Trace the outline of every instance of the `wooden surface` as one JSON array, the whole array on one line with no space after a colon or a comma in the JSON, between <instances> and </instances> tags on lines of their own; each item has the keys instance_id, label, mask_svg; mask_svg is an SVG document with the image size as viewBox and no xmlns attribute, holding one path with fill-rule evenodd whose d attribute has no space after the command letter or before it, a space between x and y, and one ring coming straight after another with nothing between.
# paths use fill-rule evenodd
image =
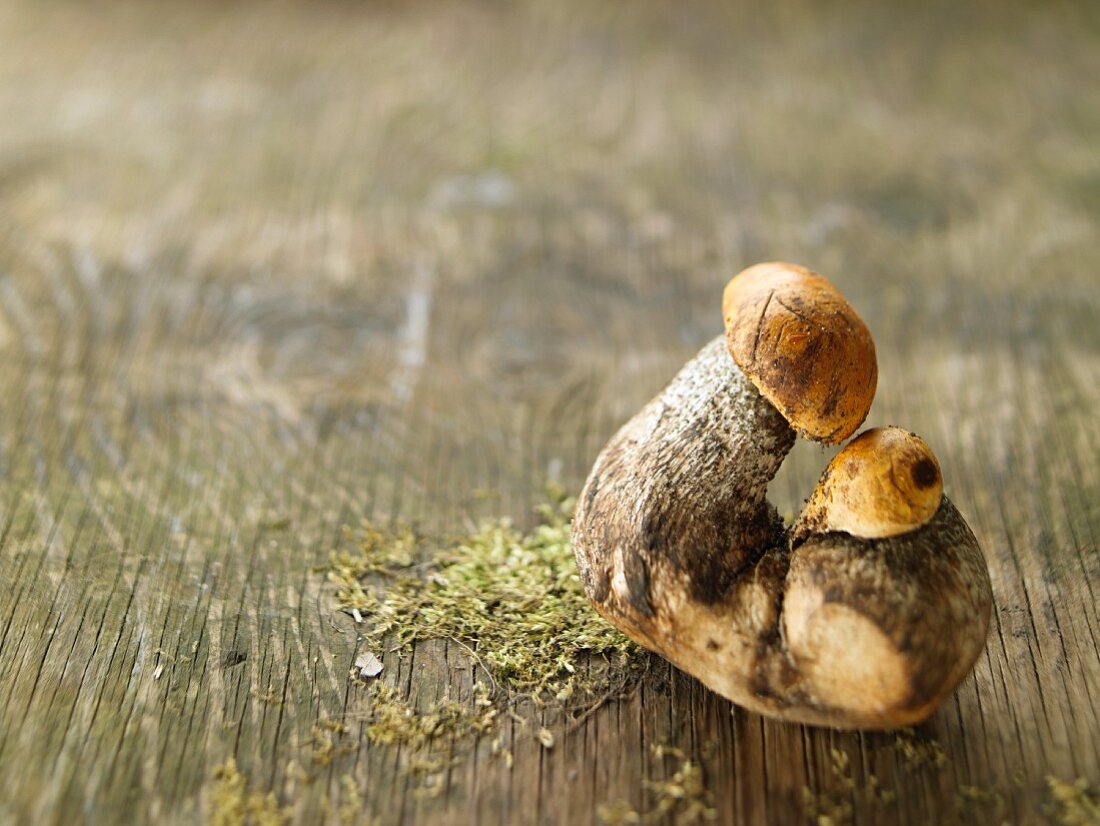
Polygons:
<instances>
[{"instance_id":1,"label":"wooden surface","mask_svg":"<svg viewBox=\"0 0 1100 826\"><path fill-rule=\"evenodd\" d=\"M272 793L298 823L311 823L356 797L360 821L390 823L592 823L598 802L652 805L650 744L668 742L701 760L721 823L798 822L805 802L849 804L856 823L1039 822L1056 815L1046 777L1100 783L1100 276L1100 14L1087 4L784 4L768 11L664 3L88 3L31 0L0 3L0 819L20 823L200 822L209 810L214 769L232 755L252 789ZM720 290L731 273L759 259L791 259L831 275L871 326L882 374L870 424L897 423L920 432L941 457L948 493L968 519L989 558L996 603L988 649L955 697L907 741L775 724L739 710L663 665L629 699L606 706L547 750L521 725L505 724L516 761L462 760L438 798L416 795L394 759L362 738L362 690L348 682L356 635L310 568L341 542L341 525L398 516L443 531L483 516L512 516L527 525L547 478L577 490L603 441L720 328ZM459 648L440 642L387 662L386 678L417 702L469 694L471 672ZM828 456L802 444L772 486L780 511L798 508ZM330 718L350 724L332 763L311 783L299 771L316 722ZM871 779L899 795L891 805L866 792Z\"/></svg>"}]
</instances>

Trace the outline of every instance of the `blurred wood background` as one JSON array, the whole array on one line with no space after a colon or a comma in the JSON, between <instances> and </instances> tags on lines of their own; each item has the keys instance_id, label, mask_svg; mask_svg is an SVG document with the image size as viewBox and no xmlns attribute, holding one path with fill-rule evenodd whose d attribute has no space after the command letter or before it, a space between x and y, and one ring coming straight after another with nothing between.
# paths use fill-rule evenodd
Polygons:
<instances>
[{"instance_id":1,"label":"blurred wood background","mask_svg":"<svg viewBox=\"0 0 1100 826\"><path fill-rule=\"evenodd\" d=\"M839 803L837 819L860 823L1039 822L1065 816L1047 780L1100 782L1100 414L1100 6L1084 3L713 4L655 2L156 2L0 2L0 820L18 823L198 822L208 815L214 768L233 756L252 790L272 793L299 824L327 819L356 796L362 823L593 823L598 802L651 805L649 744L667 742L700 759L721 823L799 823L808 799ZM869 424L900 423L922 434L941 457L949 493L969 520L989 559L997 604L989 644L973 675L904 749L888 734L849 734L771 723L737 709L666 666L547 749L518 724L507 728L515 766L478 758L454 767L439 797L416 795L391 759L369 747L356 724L322 777L305 783L293 766L318 720L355 720L363 691L348 681L356 635L310 569L341 543L341 525L400 517L437 531L496 515L528 523L547 479L577 491L603 441L720 328L720 287L742 266L768 258L798 261L832 277L868 321L879 348L881 380ZM441 642L388 662L385 677L416 703L470 693L460 650ZM781 511L796 509L828 459L818 447L800 446L772 488ZM866 793L871 778L899 796L889 805Z\"/></svg>"}]
</instances>

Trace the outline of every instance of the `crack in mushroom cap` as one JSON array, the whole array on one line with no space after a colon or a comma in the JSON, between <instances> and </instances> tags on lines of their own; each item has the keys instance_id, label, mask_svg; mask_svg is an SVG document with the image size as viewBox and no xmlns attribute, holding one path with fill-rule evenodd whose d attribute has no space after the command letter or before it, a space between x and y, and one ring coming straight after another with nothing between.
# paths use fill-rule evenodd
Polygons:
<instances>
[{"instance_id":1,"label":"crack in mushroom cap","mask_svg":"<svg viewBox=\"0 0 1100 826\"><path fill-rule=\"evenodd\" d=\"M809 439L836 444L854 433L867 417L877 386L877 362L873 341L867 326L831 282L816 272L790 263L770 262L748 267L729 281L723 293L723 314L729 353L765 398L780 410L795 430Z\"/></svg>"}]
</instances>

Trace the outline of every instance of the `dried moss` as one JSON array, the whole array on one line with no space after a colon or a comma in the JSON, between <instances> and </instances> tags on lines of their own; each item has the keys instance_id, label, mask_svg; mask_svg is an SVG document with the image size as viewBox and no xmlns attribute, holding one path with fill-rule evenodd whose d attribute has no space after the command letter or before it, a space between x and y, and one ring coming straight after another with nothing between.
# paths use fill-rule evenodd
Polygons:
<instances>
[{"instance_id":1,"label":"dried moss","mask_svg":"<svg viewBox=\"0 0 1100 826\"><path fill-rule=\"evenodd\" d=\"M324 718L314 723L311 729L310 739L306 745L306 758L311 766L328 766L335 760L346 755L353 754L356 750L356 745L353 739L348 737L348 727L342 722L329 718Z\"/></svg>"},{"instance_id":2,"label":"dried moss","mask_svg":"<svg viewBox=\"0 0 1100 826\"><path fill-rule=\"evenodd\" d=\"M385 747L401 747L398 753L399 767L404 776L413 781L417 795L436 795L444 789L445 771L460 764L473 750L479 737L492 731L496 725L498 710L489 696L488 686L476 684L472 705L444 697L423 710L419 710L401 698L393 687L376 684L372 690L366 736L372 744ZM499 740L494 740L491 756L504 758L506 754L510 766L510 754L501 750Z\"/></svg>"},{"instance_id":3,"label":"dried moss","mask_svg":"<svg viewBox=\"0 0 1100 826\"><path fill-rule=\"evenodd\" d=\"M332 587L336 606L355 620L361 634L359 660L368 661L376 654L410 651L415 643L433 639L454 640L482 667L483 675L475 679L473 697L460 701L447 697L419 709L389 685L374 681L382 669L353 668L351 678L371 687L366 699L365 735L373 746L397 748L399 770L418 786L417 793L436 793L444 787L445 772L473 752L482 737L491 737L488 756L511 767L513 757L496 728L505 709L523 728L529 724L514 709L525 702L557 707L573 725L607 699L628 691L643 673L649 656L595 613L584 594L569 542L569 522L574 502L558 491L539 510L540 522L532 531L519 531L506 519L487 521L466 535L446 537L421 535L405 524L386 529L368 522L346 533L347 548L333 553L323 571ZM324 765L350 747L344 731L315 726L308 762ZM545 748L553 748L557 736L547 728L529 732Z\"/></svg>"},{"instance_id":4,"label":"dried moss","mask_svg":"<svg viewBox=\"0 0 1100 826\"><path fill-rule=\"evenodd\" d=\"M462 739L486 733L493 728L498 712L492 703L484 686L480 686L475 697L475 711L471 712L468 705L446 698L437 701L427 711L419 712L411 705L400 698L392 687L378 685L371 702L371 721L366 731L369 741L379 745L402 745L414 750L420 750L442 738Z\"/></svg>"},{"instance_id":5,"label":"dried moss","mask_svg":"<svg viewBox=\"0 0 1100 826\"><path fill-rule=\"evenodd\" d=\"M569 542L569 521L574 501L559 495L539 509L542 523L529 532L518 531L507 519L488 521L467 536L448 538L418 536L405 525L387 531L366 523L355 539L355 550L334 554L325 570L339 607L362 623L364 643L373 650L409 650L418 640L447 639L459 643L489 672L496 685L512 697L518 695L577 706L626 687L640 674L645 658L638 647L597 615L586 599ZM580 674L576 666L593 654L603 663Z\"/></svg>"},{"instance_id":6,"label":"dried moss","mask_svg":"<svg viewBox=\"0 0 1100 826\"><path fill-rule=\"evenodd\" d=\"M897 801L897 793L892 789L884 787L874 774L867 773L860 781L853 772L849 755L838 748L830 748L827 768L831 777L828 790L817 794L805 785L802 790L803 809L807 818L817 826L839 826L853 822L857 802L865 810L891 806Z\"/></svg>"},{"instance_id":7,"label":"dried moss","mask_svg":"<svg viewBox=\"0 0 1100 826\"><path fill-rule=\"evenodd\" d=\"M289 821L288 813L280 808L273 794L263 794L248 790L247 778L238 771L235 760L231 758L215 770L214 777L216 782L211 793L209 812L209 823L213 826L281 826Z\"/></svg>"},{"instance_id":8,"label":"dried moss","mask_svg":"<svg viewBox=\"0 0 1100 826\"><path fill-rule=\"evenodd\" d=\"M1064 781L1049 775L1046 779L1051 802L1046 808L1048 813L1055 821L1063 826L1100 826L1100 793L1092 789L1086 779L1080 778L1073 782Z\"/></svg>"},{"instance_id":9,"label":"dried moss","mask_svg":"<svg viewBox=\"0 0 1100 826\"><path fill-rule=\"evenodd\" d=\"M895 749L901 757L905 768L912 770L925 766L940 768L944 766L948 759L946 751L937 741L929 739L919 739L912 728L904 728L899 730L895 738Z\"/></svg>"},{"instance_id":10,"label":"dried moss","mask_svg":"<svg viewBox=\"0 0 1100 826\"><path fill-rule=\"evenodd\" d=\"M331 802L326 797L324 804L326 811L326 822L334 822L342 826L374 826L381 821L366 817L362 809L362 801L357 785L353 776L346 773L340 780L340 799L338 808L333 811Z\"/></svg>"},{"instance_id":11,"label":"dried moss","mask_svg":"<svg viewBox=\"0 0 1100 826\"><path fill-rule=\"evenodd\" d=\"M620 824L646 824L671 820L679 826L714 821L719 817L705 783L705 777L700 763L690 758L680 749L660 744L652 747L652 770L661 775L660 779L646 781L645 786L654 797L653 805L645 811L637 811L625 801L616 801L599 805L596 812L599 821L608 826Z\"/></svg>"},{"instance_id":12,"label":"dried moss","mask_svg":"<svg viewBox=\"0 0 1100 826\"><path fill-rule=\"evenodd\" d=\"M964 818L978 816L992 812L998 818L1003 814L1006 804L1004 796L997 788L964 784L959 786L958 790L955 795L956 805L960 818Z\"/></svg>"}]
</instances>

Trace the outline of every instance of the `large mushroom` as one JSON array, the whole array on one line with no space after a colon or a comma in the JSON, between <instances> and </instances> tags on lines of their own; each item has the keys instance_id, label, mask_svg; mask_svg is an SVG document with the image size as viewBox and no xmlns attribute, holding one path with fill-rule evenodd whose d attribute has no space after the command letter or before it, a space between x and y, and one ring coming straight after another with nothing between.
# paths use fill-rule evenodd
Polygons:
<instances>
[{"instance_id":1,"label":"large mushroom","mask_svg":"<svg viewBox=\"0 0 1100 826\"><path fill-rule=\"evenodd\" d=\"M854 440L833 459L797 524L787 531L765 492L798 434L818 441L836 443L853 434L867 416L878 379L874 348L868 329L831 283L816 273L790 264L770 263L749 268L733 278L722 296L727 333L706 345L656 398L622 428L601 452L579 499L571 536L585 588L596 609L616 627L739 705L779 719L844 728L893 728L923 721L967 674L985 644L992 594L984 559L971 530L943 494L939 463L921 439L897 428L872 429Z\"/></svg>"}]
</instances>

